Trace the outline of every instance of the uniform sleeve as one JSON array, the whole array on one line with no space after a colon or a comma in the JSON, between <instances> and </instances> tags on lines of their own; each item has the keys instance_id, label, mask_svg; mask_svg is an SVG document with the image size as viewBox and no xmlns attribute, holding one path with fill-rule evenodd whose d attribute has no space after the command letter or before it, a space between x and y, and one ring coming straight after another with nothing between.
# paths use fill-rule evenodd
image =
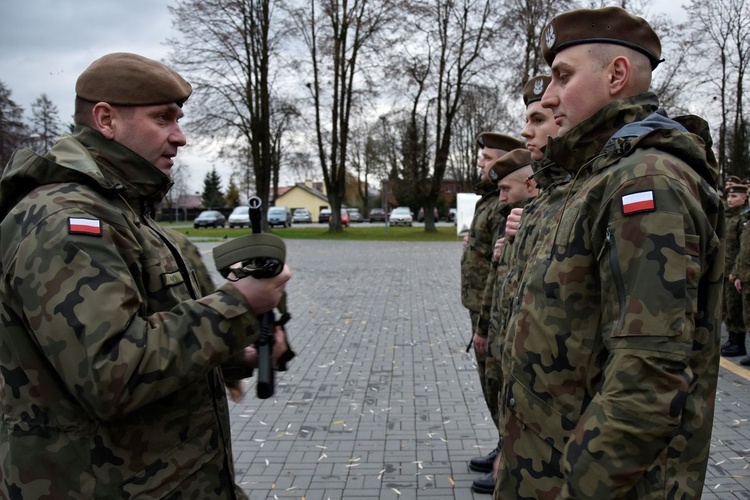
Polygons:
<instances>
[{"instance_id":1,"label":"uniform sleeve","mask_svg":"<svg viewBox=\"0 0 750 500\"><path fill-rule=\"evenodd\" d=\"M485 287L483 292L477 321L474 325L474 333L482 337L488 337L489 327L491 317L492 301L496 275L497 271L497 264L493 262L490 263L489 271L486 276L486 280Z\"/></svg>"},{"instance_id":2,"label":"uniform sleeve","mask_svg":"<svg viewBox=\"0 0 750 500\"><path fill-rule=\"evenodd\" d=\"M6 272L13 273L12 283L30 332L70 392L92 415L104 419L122 416L154 401L198 379L255 340L259 331L259 324L243 296L228 284L198 300L180 300L188 295L179 288L186 286L153 255L143 263L134 262L132 255L143 255L144 251L134 237L122 228L101 222L101 235L69 234L68 214L61 212L47 219L22 240ZM172 305L165 308L158 307L159 303Z\"/></svg>"},{"instance_id":3,"label":"uniform sleeve","mask_svg":"<svg viewBox=\"0 0 750 500\"><path fill-rule=\"evenodd\" d=\"M699 310L698 292L702 269L711 268L705 263L717 258L723 270L723 256L719 248L721 243L696 196L679 183L661 176L639 178L614 195L608 209L608 216L596 230L606 231L602 248L598 251L601 280L602 340L606 358L598 391L577 424L573 437L566 447L563 462L566 481L561 497L566 498L625 498L652 463L668 461L668 447L685 417L687 396L710 392L706 375L715 349L696 325L697 321L709 321L715 312ZM627 199L631 193L643 194ZM631 199L640 204L628 205Z\"/></svg>"}]
</instances>

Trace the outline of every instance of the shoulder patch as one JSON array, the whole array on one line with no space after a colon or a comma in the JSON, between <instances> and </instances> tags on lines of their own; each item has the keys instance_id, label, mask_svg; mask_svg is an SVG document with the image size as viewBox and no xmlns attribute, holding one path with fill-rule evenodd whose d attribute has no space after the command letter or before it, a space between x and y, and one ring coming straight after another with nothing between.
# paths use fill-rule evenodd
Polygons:
<instances>
[{"instance_id":1,"label":"shoulder patch","mask_svg":"<svg viewBox=\"0 0 750 500\"><path fill-rule=\"evenodd\" d=\"M624 215L628 215L648 211L655 211L655 203L653 191L650 190L641 192L629 194L622 197L622 211Z\"/></svg>"},{"instance_id":2,"label":"shoulder patch","mask_svg":"<svg viewBox=\"0 0 750 500\"><path fill-rule=\"evenodd\" d=\"M71 217L68 219L69 227L69 234L85 234L97 236L101 236L102 232L101 227L101 221L97 219L79 218Z\"/></svg>"}]
</instances>

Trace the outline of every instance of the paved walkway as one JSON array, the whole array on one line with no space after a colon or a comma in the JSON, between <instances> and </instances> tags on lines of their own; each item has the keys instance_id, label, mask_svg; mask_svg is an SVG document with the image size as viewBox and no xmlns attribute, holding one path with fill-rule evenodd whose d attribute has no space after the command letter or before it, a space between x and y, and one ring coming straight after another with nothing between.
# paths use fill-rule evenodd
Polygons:
<instances>
[{"instance_id":1,"label":"paved walkway","mask_svg":"<svg viewBox=\"0 0 750 500\"><path fill-rule=\"evenodd\" d=\"M472 494L470 484L479 475L468 470L467 460L491 450L497 438L483 401L472 354L465 353L469 321L459 297L460 243L390 243L287 240L288 262L294 275L288 293L293 318L288 331L297 356L287 372L278 374L275 397L261 401L254 396L253 378L247 381L248 394L241 402L231 405L236 477L252 499L291 498L310 500L343 499L490 499L490 495ZM750 499L750 371L724 359L720 377L711 455L703 499ZM212 244L198 243L208 261Z\"/></svg>"}]
</instances>

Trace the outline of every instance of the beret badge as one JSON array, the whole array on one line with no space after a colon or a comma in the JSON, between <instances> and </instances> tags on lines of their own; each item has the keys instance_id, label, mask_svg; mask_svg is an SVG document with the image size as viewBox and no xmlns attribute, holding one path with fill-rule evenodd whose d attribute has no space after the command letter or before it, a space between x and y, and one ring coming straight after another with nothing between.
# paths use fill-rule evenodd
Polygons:
<instances>
[{"instance_id":1,"label":"beret badge","mask_svg":"<svg viewBox=\"0 0 750 500\"><path fill-rule=\"evenodd\" d=\"M548 48L552 48L554 46L556 39L556 35L553 24L550 24L546 33L545 34L545 41Z\"/></svg>"},{"instance_id":2,"label":"beret badge","mask_svg":"<svg viewBox=\"0 0 750 500\"><path fill-rule=\"evenodd\" d=\"M539 79L534 82L533 94L538 95L542 93L544 89L544 84L542 79Z\"/></svg>"}]
</instances>

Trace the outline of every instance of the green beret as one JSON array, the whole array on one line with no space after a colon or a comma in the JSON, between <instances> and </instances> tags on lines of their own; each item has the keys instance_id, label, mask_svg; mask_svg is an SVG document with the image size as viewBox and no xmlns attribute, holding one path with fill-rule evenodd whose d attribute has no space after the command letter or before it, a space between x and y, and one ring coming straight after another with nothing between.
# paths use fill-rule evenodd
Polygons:
<instances>
[{"instance_id":1,"label":"green beret","mask_svg":"<svg viewBox=\"0 0 750 500\"><path fill-rule=\"evenodd\" d=\"M476 139L477 145L481 148L500 149L498 150L510 151L515 149L524 147L524 142L507 135L495 132L483 132L478 135Z\"/></svg>"},{"instance_id":2,"label":"green beret","mask_svg":"<svg viewBox=\"0 0 750 500\"><path fill-rule=\"evenodd\" d=\"M547 75L539 75L530 79L525 85L523 89L523 96L524 104L528 107L529 104L541 100L551 80L551 76Z\"/></svg>"},{"instance_id":3,"label":"green beret","mask_svg":"<svg viewBox=\"0 0 750 500\"><path fill-rule=\"evenodd\" d=\"M491 181L496 182L510 174L531 163L532 162L530 150L524 148L517 148L504 155L494 162L488 174Z\"/></svg>"},{"instance_id":4,"label":"green beret","mask_svg":"<svg viewBox=\"0 0 750 500\"><path fill-rule=\"evenodd\" d=\"M134 106L144 106L171 103L176 103L181 106L192 93L192 86L177 73L160 62L133 53L112 53L95 60L79 77L76 84L76 94L79 98L92 102L104 102L115 105Z\"/></svg>"},{"instance_id":5,"label":"green beret","mask_svg":"<svg viewBox=\"0 0 750 500\"><path fill-rule=\"evenodd\" d=\"M631 48L642 53L648 57L654 70L661 61L661 44L659 38L648 23L642 18L632 15L622 8L618 7L607 7L599 9L577 9L557 15L549 22L542 32L542 54L546 62L551 66L557 53L571 46L590 43L602 43L615 44Z\"/></svg>"}]
</instances>

